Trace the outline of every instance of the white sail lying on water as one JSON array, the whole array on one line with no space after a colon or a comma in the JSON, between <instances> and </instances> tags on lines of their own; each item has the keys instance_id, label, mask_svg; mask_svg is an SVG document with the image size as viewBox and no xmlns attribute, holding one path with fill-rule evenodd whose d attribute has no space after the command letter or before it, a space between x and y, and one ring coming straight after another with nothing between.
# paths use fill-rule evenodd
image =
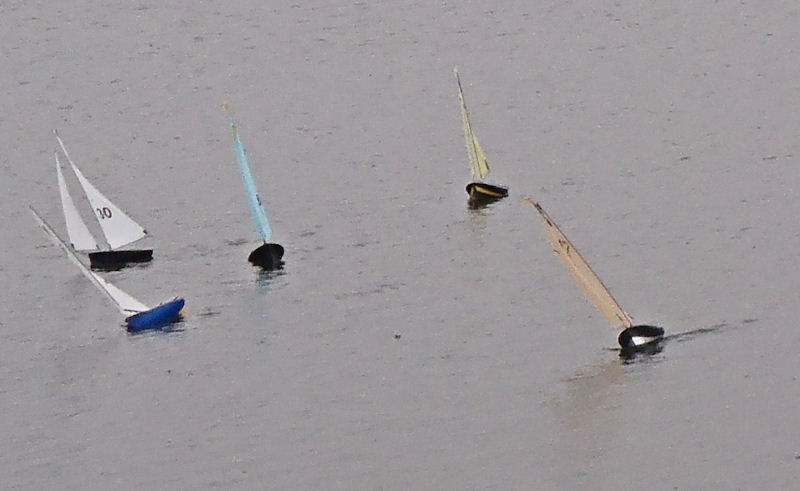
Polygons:
<instances>
[{"instance_id":1,"label":"white sail lying on water","mask_svg":"<svg viewBox=\"0 0 800 491\"><path fill-rule=\"evenodd\" d=\"M529 198L524 198L525 202L535 207L541 216L549 240L555 253L588 299L608 320L615 329L621 325L626 328L632 327L633 323L629 315L625 312L589 265L543 209L540 205Z\"/></svg>"},{"instance_id":2,"label":"white sail lying on water","mask_svg":"<svg viewBox=\"0 0 800 491\"><path fill-rule=\"evenodd\" d=\"M81 262L75 254L58 236L55 232L34 209L30 207L31 212L36 220L49 236L52 242L66 253L68 257L96 287L113 301L124 315L129 315L150 310L147 306L133 297L112 284L92 271Z\"/></svg>"},{"instance_id":3,"label":"white sail lying on water","mask_svg":"<svg viewBox=\"0 0 800 491\"><path fill-rule=\"evenodd\" d=\"M55 157L59 189L61 198L63 212L65 219L67 232L70 242L75 249L79 251L89 251L98 249L98 244L82 219L69 193L61 168L61 163L56 152Z\"/></svg>"},{"instance_id":4,"label":"white sail lying on water","mask_svg":"<svg viewBox=\"0 0 800 491\"><path fill-rule=\"evenodd\" d=\"M97 273L91 272L92 275L109 296L114 300L121 312L125 315L131 315L137 313L146 311L150 309L149 307L145 305L129 294L123 291L105 279L99 276Z\"/></svg>"},{"instance_id":5,"label":"white sail lying on water","mask_svg":"<svg viewBox=\"0 0 800 491\"><path fill-rule=\"evenodd\" d=\"M88 199L105 237L111 249L116 249L141 239L146 235L146 230L132 219L91 184L77 167L71 159L59 135L54 133L61 148L76 176Z\"/></svg>"}]
</instances>

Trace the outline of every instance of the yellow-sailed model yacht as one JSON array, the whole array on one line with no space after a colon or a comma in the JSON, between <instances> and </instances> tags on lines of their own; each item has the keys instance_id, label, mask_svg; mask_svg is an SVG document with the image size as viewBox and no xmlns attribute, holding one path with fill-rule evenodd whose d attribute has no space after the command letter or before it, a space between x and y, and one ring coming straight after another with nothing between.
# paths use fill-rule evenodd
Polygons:
<instances>
[{"instance_id":1,"label":"yellow-sailed model yacht","mask_svg":"<svg viewBox=\"0 0 800 491\"><path fill-rule=\"evenodd\" d=\"M458 92L462 115L464 133L472 177L476 180L466 185L466 190L469 195L469 207L480 207L508 196L508 188L489 184L482 181L490 171L486 157L472 129L460 79L457 68L453 68L458 87Z\"/></svg>"},{"instance_id":2,"label":"yellow-sailed model yacht","mask_svg":"<svg viewBox=\"0 0 800 491\"><path fill-rule=\"evenodd\" d=\"M634 325L632 319L620 306L610 292L585 260L541 206L529 197L525 197L522 201L536 208L539 213L549 240L555 253L589 301L605 316L614 328L623 328L618 337L618 341L622 349L621 355L626 356L639 352L648 352L652 353L658 351L658 342L663 338L664 330L659 327L648 325Z\"/></svg>"}]
</instances>

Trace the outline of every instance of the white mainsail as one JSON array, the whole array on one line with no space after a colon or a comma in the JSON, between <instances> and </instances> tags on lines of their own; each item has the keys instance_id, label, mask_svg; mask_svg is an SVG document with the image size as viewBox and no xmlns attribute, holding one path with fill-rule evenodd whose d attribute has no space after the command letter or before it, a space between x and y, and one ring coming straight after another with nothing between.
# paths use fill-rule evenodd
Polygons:
<instances>
[{"instance_id":1,"label":"white mainsail","mask_svg":"<svg viewBox=\"0 0 800 491\"><path fill-rule=\"evenodd\" d=\"M82 219L68 191L64 177L61 168L61 163L56 152L55 157L59 189L61 198L63 212L64 214L68 237L74 249L81 251L89 251L98 249L98 245L88 228Z\"/></svg>"},{"instance_id":2,"label":"white mainsail","mask_svg":"<svg viewBox=\"0 0 800 491\"><path fill-rule=\"evenodd\" d=\"M116 249L140 239L146 235L146 230L113 203L88 181L71 159L59 135L55 133L61 149L69 162L79 181L92 207L94 213L100 224L104 235L111 249Z\"/></svg>"},{"instance_id":3,"label":"white mainsail","mask_svg":"<svg viewBox=\"0 0 800 491\"><path fill-rule=\"evenodd\" d=\"M36 211L31 205L30 209L35 219L48 235L53 243L67 254L68 257L95 286L115 303L124 315L128 315L149 310L147 306L90 270L81 262L75 254L58 236L55 232Z\"/></svg>"},{"instance_id":4,"label":"white mainsail","mask_svg":"<svg viewBox=\"0 0 800 491\"><path fill-rule=\"evenodd\" d=\"M490 171L487 159L472 129L459 75L456 67L454 72L457 82L459 99L461 107L463 127L471 172L473 177L482 179L486 177Z\"/></svg>"},{"instance_id":5,"label":"white mainsail","mask_svg":"<svg viewBox=\"0 0 800 491\"><path fill-rule=\"evenodd\" d=\"M589 265L538 203L534 202L531 198L527 197L523 200L536 208L542 218L545 229L554 252L571 275L587 298L608 320L616 328L621 325L626 328L632 327L633 323L629 315L625 312Z\"/></svg>"}]
</instances>

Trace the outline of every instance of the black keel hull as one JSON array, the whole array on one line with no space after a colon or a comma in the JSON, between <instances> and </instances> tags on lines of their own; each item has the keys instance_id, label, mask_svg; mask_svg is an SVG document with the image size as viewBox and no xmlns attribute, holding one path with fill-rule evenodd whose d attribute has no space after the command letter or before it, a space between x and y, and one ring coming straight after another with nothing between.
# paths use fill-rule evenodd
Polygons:
<instances>
[{"instance_id":1,"label":"black keel hull","mask_svg":"<svg viewBox=\"0 0 800 491\"><path fill-rule=\"evenodd\" d=\"M472 208L480 208L508 196L508 188L499 186L492 185L480 182L471 182L466 187L466 191L469 196L468 205Z\"/></svg>"},{"instance_id":2,"label":"black keel hull","mask_svg":"<svg viewBox=\"0 0 800 491\"><path fill-rule=\"evenodd\" d=\"M634 357L638 354L651 355L659 353L662 349L661 342L664 338L664 329L656 326L644 325L637 325L623 330L617 338L621 348L620 356L626 359L630 359Z\"/></svg>"},{"instance_id":3,"label":"black keel hull","mask_svg":"<svg viewBox=\"0 0 800 491\"><path fill-rule=\"evenodd\" d=\"M152 261L153 252L152 248L145 250L116 250L93 252L89 253L90 265L92 269L109 270L119 269L130 263L142 263Z\"/></svg>"},{"instance_id":4,"label":"black keel hull","mask_svg":"<svg viewBox=\"0 0 800 491\"><path fill-rule=\"evenodd\" d=\"M284 264L282 260L284 253L284 249L281 245L274 243L266 243L252 251L247 260L254 265L258 266L265 270L271 270L280 269Z\"/></svg>"}]
</instances>

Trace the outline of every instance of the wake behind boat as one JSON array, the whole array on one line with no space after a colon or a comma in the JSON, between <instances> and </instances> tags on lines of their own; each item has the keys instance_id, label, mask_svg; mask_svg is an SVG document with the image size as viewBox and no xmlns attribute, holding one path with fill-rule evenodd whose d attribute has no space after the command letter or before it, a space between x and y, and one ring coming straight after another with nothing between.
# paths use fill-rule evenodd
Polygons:
<instances>
[{"instance_id":1,"label":"wake behind boat","mask_svg":"<svg viewBox=\"0 0 800 491\"><path fill-rule=\"evenodd\" d=\"M464 97L461 83L457 68L453 68L458 87L459 102L461 107L463 127L472 177L479 180L468 184L465 189L469 196L468 204L472 208L479 208L508 196L508 188L486 183L482 181L490 171L487 159L472 129L468 111Z\"/></svg>"},{"instance_id":2,"label":"wake behind boat","mask_svg":"<svg viewBox=\"0 0 800 491\"><path fill-rule=\"evenodd\" d=\"M35 219L56 246L66 253L68 257L92 283L114 303L125 317L125 321L129 332L137 332L161 328L179 320L185 303L185 299L177 297L151 308L117 287L96 273L90 270L60 238L31 205L29 207Z\"/></svg>"},{"instance_id":3,"label":"wake behind boat","mask_svg":"<svg viewBox=\"0 0 800 491\"><path fill-rule=\"evenodd\" d=\"M108 249L99 250L97 242L82 219L70 195L61 169L62 165L57 152L55 156L57 175L64 216L70 241L76 251L88 252L91 268L109 270L118 269L129 263L140 263L152 260L153 249L119 249L143 238L147 234L146 230L132 219L89 182L70 157L60 136L53 130L61 149L77 178L93 210L93 214L98 221L108 244Z\"/></svg>"},{"instance_id":4,"label":"wake behind boat","mask_svg":"<svg viewBox=\"0 0 800 491\"><path fill-rule=\"evenodd\" d=\"M663 338L665 332L661 327L646 325L634 325L630 316L625 312L586 261L541 206L530 198L526 197L522 201L536 208L539 213L554 252L587 298L607 319L614 328L624 327L617 339L622 349L621 356L625 357L634 352L649 350Z\"/></svg>"},{"instance_id":5,"label":"wake behind boat","mask_svg":"<svg viewBox=\"0 0 800 491\"><path fill-rule=\"evenodd\" d=\"M245 151L239 137L237 123L229 116L233 136L237 163L243 182L251 214L257 233L263 244L251 252L248 258L249 262L266 270L280 269L283 264L284 249L280 244L268 242L273 234L254 180L250 171ZM223 104L223 108L227 113L229 110L227 104Z\"/></svg>"}]
</instances>

